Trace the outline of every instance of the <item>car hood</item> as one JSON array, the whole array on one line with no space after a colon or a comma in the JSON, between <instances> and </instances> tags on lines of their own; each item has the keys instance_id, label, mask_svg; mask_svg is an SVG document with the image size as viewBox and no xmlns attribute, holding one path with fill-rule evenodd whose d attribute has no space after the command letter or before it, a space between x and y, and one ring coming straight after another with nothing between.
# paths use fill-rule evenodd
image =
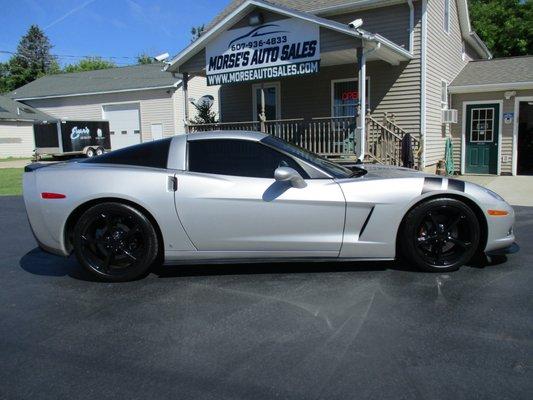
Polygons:
<instances>
[{"instance_id":1,"label":"car hood","mask_svg":"<svg viewBox=\"0 0 533 400\"><path fill-rule=\"evenodd\" d=\"M434 176L433 174L429 174L425 173L415 170L401 167L393 166L389 166L378 164L366 164L362 166L368 173L363 176L367 179L383 179L406 178L410 177L414 178L419 177Z\"/></svg>"}]
</instances>

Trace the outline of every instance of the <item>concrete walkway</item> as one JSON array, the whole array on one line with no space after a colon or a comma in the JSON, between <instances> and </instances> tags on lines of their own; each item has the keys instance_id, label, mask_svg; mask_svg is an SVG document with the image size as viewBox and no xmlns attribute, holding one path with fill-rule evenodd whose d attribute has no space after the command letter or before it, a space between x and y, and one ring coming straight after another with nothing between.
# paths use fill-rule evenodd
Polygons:
<instances>
[{"instance_id":1,"label":"concrete walkway","mask_svg":"<svg viewBox=\"0 0 533 400\"><path fill-rule=\"evenodd\" d=\"M533 206L533 176L507 176L485 175L463 175L456 178L475 183L483 186L499 194L508 202L512 205L523 206Z\"/></svg>"},{"instance_id":2,"label":"concrete walkway","mask_svg":"<svg viewBox=\"0 0 533 400\"><path fill-rule=\"evenodd\" d=\"M14 160L5 161L1 161L0 164L0 169L7 168L22 168L24 167L32 161L29 159L12 159Z\"/></svg>"}]
</instances>

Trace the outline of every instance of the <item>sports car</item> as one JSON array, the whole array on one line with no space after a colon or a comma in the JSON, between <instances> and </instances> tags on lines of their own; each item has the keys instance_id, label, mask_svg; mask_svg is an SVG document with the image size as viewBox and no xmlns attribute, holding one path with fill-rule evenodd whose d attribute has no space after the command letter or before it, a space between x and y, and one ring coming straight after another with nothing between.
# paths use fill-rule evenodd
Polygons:
<instances>
[{"instance_id":1,"label":"sports car","mask_svg":"<svg viewBox=\"0 0 533 400\"><path fill-rule=\"evenodd\" d=\"M23 179L24 200L31 227L41 249L67 257L74 252L80 264L97 277L109 281L127 281L144 276L153 264L230 263L240 262L393 260L399 257L425 271L452 271L483 254L496 255L518 251L513 231L514 211L498 194L475 184L398 167L375 165L342 166L270 135L254 132L223 131L189 134L136 145L89 159L50 165L32 164L27 167Z\"/></svg>"}]
</instances>

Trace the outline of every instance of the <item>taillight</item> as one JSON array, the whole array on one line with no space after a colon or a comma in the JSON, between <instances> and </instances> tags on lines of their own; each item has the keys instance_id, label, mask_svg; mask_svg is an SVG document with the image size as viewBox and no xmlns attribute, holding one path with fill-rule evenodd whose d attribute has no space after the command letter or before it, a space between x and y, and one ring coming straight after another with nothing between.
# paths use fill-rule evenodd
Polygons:
<instances>
[{"instance_id":1,"label":"taillight","mask_svg":"<svg viewBox=\"0 0 533 400\"><path fill-rule=\"evenodd\" d=\"M46 192L42 192L41 195L42 199L62 199L66 198L66 196L65 194Z\"/></svg>"}]
</instances>

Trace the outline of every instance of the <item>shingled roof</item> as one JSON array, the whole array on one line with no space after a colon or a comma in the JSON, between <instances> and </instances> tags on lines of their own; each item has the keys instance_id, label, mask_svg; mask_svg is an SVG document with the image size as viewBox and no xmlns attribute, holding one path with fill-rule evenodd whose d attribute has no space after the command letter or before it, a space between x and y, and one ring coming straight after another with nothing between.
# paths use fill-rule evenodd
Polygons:
<instances>
[{"instance_id":1,"label":"shingled roof","mask_svg":"<svg viewBox=\"0 0 533 400\"><path fill-rule=\"evenodd\" d=\"M12 98L21 100L48 97L55 97L125 91L141 90L151 88L170 87L178 83L180 78L174 78L170 73L162 71L163 64L151 64L130 66L91 71L51 75L45 76L19 88L9 94Z\"/></svg>"},{"instance_id":2,"label":"shingled roof","mask_svg":"<svg viewBox=\"0 0 533 400\"><path fill-rule=\"evenodd\" d=\"M490 60L482 60L469 62L451 84L449 89L460 88L464 88L480 86L501 85L510 84L510 86L519 86L526 83L533 84L533 56L523 56L521 57L497 58Z\"/></svg>"},{"instance_id":3,"label":"shingled roof","mask_svg":"<svg viewBox=\"0 0 533 400\"><path fill-rule=\"evenodd\" d=\"M355 5L358 3L368 3L368 0L290 0L264 0L267 2L276 5L284 6L298 11L307 12L317 12L323 9L332 7L350 5ZM206 31L215 25L240 6L246 0L232 0L227 7L212 20L206 27ZM374 1L378 3L379 0Z\"/></svg>"},{"instance_id":4,"label":"shingled roof","mask_svg":"<svg viewBox=\"0 0 533 400\"><path fill-rule=\"evenodd\" d=\"M31 107L11 99L5 96L0 96L0 120L38 122L39 121L53 121L56 119L42 112Z\"/></svg>"}]
</instances>

